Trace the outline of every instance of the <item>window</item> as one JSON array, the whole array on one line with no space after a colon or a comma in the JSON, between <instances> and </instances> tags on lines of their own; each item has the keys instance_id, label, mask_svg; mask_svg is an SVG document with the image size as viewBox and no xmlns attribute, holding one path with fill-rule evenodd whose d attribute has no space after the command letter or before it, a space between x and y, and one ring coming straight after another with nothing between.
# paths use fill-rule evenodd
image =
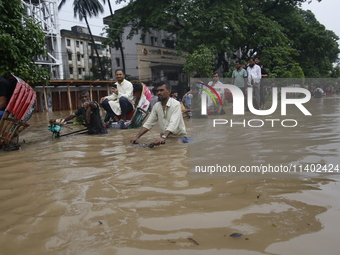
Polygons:
<instances>
[{"instance_id":1,"label":"window","mask_svg":"<svg viewBox=\"0 0 340 255\"><path fill-rule=\"evenodd\" d=\"M81 75L82 75L82 68L78 68L78 74Z\"/></svg>"},{"instance_id":2,"label":"window","mask_svg":"<svg viewBox=\"0 0 340 255\"><path fill-rule=\"evenodd\" d=\"M154 43L154 37L152 35L150 39L150 43L153 47Z\"/></svg>"},{"instance_id":3,"label":"window","mask_svg":"<svg viewBox=\"0 0 340 255\"><path fill-rule=\"evenodd\" d=\"M81 58L84 58L84 55L82 53Z\"/></svg>"},{"instance_id":4,"label":"window","mask_svg":"<svg viewBox=\"0 0 340 255\"><path fill-rule=\"evenodd\" d=\"M80 61L80 54L77 54L77 61Z\"/></svg>"},{"instance_id":5,"label":"window","mask_svg":"<svg viewBox=\"0 0 340 255\"><path fill-rule=\"evenodd\" d=\"M120 67L120 58L116 58L116 63L117 67Z\"/></svg>"},{"instance_id":6,"label":"window","mask_svg":"<svg viewBox=\"0 0 340 255\"><path fill-rule=\"evenodd\" d=\"M141 38L143 44L145 44L145 35L142 35Z\"/></svg>"},{"instance_id":7,"label":"window","mask_svg":"<svg viewBox=\"0 0 340 255\"><path fill-rule=\"evenodd\" d=\"M173 48L171 49L175 48L175 44L174 40L165 39L164 38L163 43L166 48Z\"/></svg>"},{"instance_id":8,"label":"window","mask_svg":"<svg viewBox=\"0 0 340 255\"><path fill-rule=\"evenodd\" d=\"M72 58L72 53L68 53L68 60L70 60L71 62Z\"/></svg>"},{"instance_id":9,"label":"window","mask_svg":"<svg viewBox=\"0 0 340 255\"><path fill-rule=\"evenodd\" d=\"M69 70L70 75L73 75L73 67L70 67Z\"/></svg>"},{"instance_id":10,"label":"window","mask_svg":"<svg viewBox=\"0 0 340 255\"><path fill-rule=\"evenodd\" d=\"M76 41L76 47L79 47L79 41Z\"/></svg>"},{"instance_id":11,"label":"window","mask_svg":"<svg viewBox=\"0 0 340 255\"><path fill-rule=\"evenodd\" d=\"M67 46L71 46L71 42L70 39L68 39L66 40Z\"/></svg>"}]
</instances>

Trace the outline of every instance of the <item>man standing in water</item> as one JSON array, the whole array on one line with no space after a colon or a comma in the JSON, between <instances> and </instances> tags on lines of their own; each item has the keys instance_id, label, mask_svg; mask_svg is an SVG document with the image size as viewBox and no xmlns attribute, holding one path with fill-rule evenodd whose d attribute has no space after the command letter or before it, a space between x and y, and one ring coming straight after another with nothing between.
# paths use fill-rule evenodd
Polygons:
<instances>
[{"instance_id":1,"label":"man standing in water","mask_svg":"<svg viewBox=\"0 0 340 255\"><path fill-rule=\"evenodd\" d=\"M222 99L224 96L224 91L223 84L220 80L219 81L220 77L218 72L214 72L213 75L213 80L208 83L208 85L212 86L220 96ZM220 105L215 106L213 101L209 96L208 98L208 109L210 109L212 113L216 114L220 114L222 110L222 106Z\"/></svg>"},{"instance_id":2,"label":"man standing in water","mask_svg":"<svg viewBox=\"0 0 340 255\"><path fill-rule=\"evenodd\" d=\"M242 65L240 61L236 61L236 69L233 71L232 76L232 82L231 84L236 86L241 89L244 95L244 101L245 109L247 109L248 111L247 100L247 96L246 98L247 92L247 72L243 67L242 69Z\"/></svg>"},{"instance_id":3,"label":"man standing in water","mask_svg":"<svg viewBox=\"0 0 340 255\"><path fill-rule=\"evenodd\" d=\"M252 87L253 89L253 105L255 109L259 110L260 108L260 82L262 77L261 72L261 67L255 64L255 60L254 58L250 58L249 60L249 64L247 68L248 78L248 87Z\"/></svg>"},{"instance_id":4,"label":"man standing in water","mask_svg":"<svg viewBox=\"0 0 340 255\"><path fill-rule=\"evenodd\" d=\"M107 130L106 129L103 125L101 119L99 110L100 108L98 103L94 101L90 101L89 98L89 93L87 90L84 90L80 91L80 99L82 103L82 106L73 114L66 117L61 121L62 123L66 121L68 121L78 116L82 115L86 123L86 126L88 130L88 134L107 134ZM52 124L56 122L56 119L50 119L50 123Z\"/></svg>"},{"instance_id":5,"label":"man standing in water","mask_svg":"<svg viewBox=\"0 0 340 255\"><path fill-rule=\"evenodd\" d=\"M135 144L139 138L150 130L156 123L158 121L160 129L160 138L157 138L154 144L158 145L165 142L168 137L181 137L183 142L187 141L186 135L187 135L182 115L180 102L170 97L171 91L171 87L169 83L164 81L157 85L156 91L158 97L158 101L153 107L151 113L149 117L139 132L130 142Z\"/></svg>"},{"instance_id":6,"label":"man standing in water","mask_svg":"<svg viewBox=\"0 0 340 255\"><path fill-rule=\"evenodd\" d=\"M265 105L265 96L264 83L263 83L261 84L260 85L260 109L264 109ZM261 65L259 57L255 57L255 64L260 66L261 70L261 78L267 78L268 76L268 72L264 69L262 63Z\"/></svg>"}]
</instances>

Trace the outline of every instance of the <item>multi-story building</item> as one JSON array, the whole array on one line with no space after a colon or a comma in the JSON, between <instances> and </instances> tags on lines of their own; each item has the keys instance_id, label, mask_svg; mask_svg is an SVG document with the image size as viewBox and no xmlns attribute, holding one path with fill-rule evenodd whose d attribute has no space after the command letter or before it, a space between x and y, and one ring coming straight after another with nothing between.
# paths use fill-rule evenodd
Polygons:
<instances>
[{"instance_id":1,"label":"multi-story building","mask_svg":"<svg viewBox=\"0 0 340 255\"><path fill-rule=\"evenodd\" d=\"M93 46L89 32L87 28L78 26L74 26L69 30L61 30L61 40L62 58L64 73L64 77L61 78L68 80L70 79L79 80L90 79L94 79L97 77L92 73L99 68L99 61ZM111 55L109 46L105 46L101 43L106 39L104 37L94 36L95 46L98 51L100 59L106 58L110 60ZM108 80L112 79L112 71L111 66L106 64L104 68L108 71L105 76L105 79ZM94 65L97 66L97 69L93 70Z\"/></svg>"},{"instance_id":2,"label":"multi-story building","mask_svg":"<svg viewBox=\"0 0 340 255\"><path fill-rule=\"evenodd\" d=\"M130 39L127 39L127 35L129 34L131 27L127 25L124 30L122 41L125 63L125 71L127 75L138 79L146 83L156 83L162 80L168 80L175 90L182 91L187 85L187 78L183 71L185 61L186 61L184 52L180 56L175 49L175 38L165 31L152 31L143 35L139 34L135 35ZM117 48L111 49L112 65L113 70L120 68L123 68L121 51ZM104 24L110 24L110 16L104 18Z\"/></svg>"},{"instance_id":3,"label":"multi-story building","mask_svg":"<svg viewBox=\"0 0 340 255\"><path fill-rule=\"evenodd\" d=\"M41 25L41 29L45 34L47 56L43 57L39 56L36 57L35 62L36 64L49 70L51 80L60 79L64 76L63 72L62 63L61 50L60 37L59 22L58 15L57 0L21 0L26 8L26 14L32 17Z\"/></svg>"}]
</instances>

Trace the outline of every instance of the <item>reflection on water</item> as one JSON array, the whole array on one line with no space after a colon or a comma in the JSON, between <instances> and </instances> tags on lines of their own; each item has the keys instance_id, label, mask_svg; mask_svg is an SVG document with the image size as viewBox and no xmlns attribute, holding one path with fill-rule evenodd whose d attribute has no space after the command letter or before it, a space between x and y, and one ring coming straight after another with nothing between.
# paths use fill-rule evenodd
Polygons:
<instances>
[{"instance_id":1,"label":"reflection on water","mask_svg":"<svg viewBox=\"0 0 340 255\"><path fill-rule=\"evenodd\" d=\"M309 239L316 240L328 255L340 247L336 241L330 249L328 240L339 226L335 217L340 205L334 199L339 192L337 175L320 176L311 174L302 178L281 179L277 178L190 178L189 146L169 140L166 145L152 149L129 144L129 140L138 130L126 130L110 129L109 134L96 136L77 135L51 139L51 133L46 128L48 118L61 117L69 113L64 113L34 114L29 127L20 138L26 141L21 150L1 153L0 172L0 254L244 254L258 254L264 253L285 254L285 249L291 242L295 244L286 254L302 254ZM198 148L196 157L209 161L226 159L251 164L263 162L284 163L338 162L339 150L339 116L340 98L324 98L317 101L313 99L308 106L314 117L306 119L297 112L294 116L299 122L298 129L270 128L253 129L249 128L227 129L223 136L209 135L209 127L202 125L198 137L191 121L186 122L195 140L193 148ZM151 141L159 134L157 128L141 138L141 142ZM83 128L71 125L62 129L66 133ZM244 234L241 238L229 237L235 232ZM311 249L308 254L316 254ZM198 245L187 238L191 237Z\"/></svg>"}]
</instances>

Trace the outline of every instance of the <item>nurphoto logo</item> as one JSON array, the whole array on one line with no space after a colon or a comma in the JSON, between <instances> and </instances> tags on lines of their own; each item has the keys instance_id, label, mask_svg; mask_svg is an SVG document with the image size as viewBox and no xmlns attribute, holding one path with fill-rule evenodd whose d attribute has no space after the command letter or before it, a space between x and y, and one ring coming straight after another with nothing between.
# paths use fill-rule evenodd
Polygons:
<instances>
[{"instance_id":1,"label":"nurphoto logo","mask_svg":"<svg viewBox=\"0 0 340 255\"><path fill-rule=\"evenodd\" d=\"M281 116L287 116L287 105L291 104L296 106L305 116L311 116L312 114L305 108L303 104L309 102L311 98L311 94L310 91L304 88L292 87L281 87ZM239 126L260 127L267 123L274 127L276 123L280 123L284 127L294 127L298 124L297 120L293 119L286 119L282 120L278 119L253 119L240 121L236 121L224 119L213 119L213 127L216 127L216 125L225 125L229 123L231 127L238 125ZM247 91L247 106L250 112L258 116L266 116L271 114L275 112L278 106L278 95L279 95L277 86L272 88L272 104L270 108L263 110L255 109L253 102L253 88L248 86ZM232 110L234 115L245 115L244 95L241 89L233 85L224 84L224 88L229 90L233 97L233 106ZM201 115L207 115L207 99L208 93L202 93L201 98ZM300 98L288 98L288 95L294 93L300 93L305 95L305 97Z\"/></svg>"}]
</instances>

